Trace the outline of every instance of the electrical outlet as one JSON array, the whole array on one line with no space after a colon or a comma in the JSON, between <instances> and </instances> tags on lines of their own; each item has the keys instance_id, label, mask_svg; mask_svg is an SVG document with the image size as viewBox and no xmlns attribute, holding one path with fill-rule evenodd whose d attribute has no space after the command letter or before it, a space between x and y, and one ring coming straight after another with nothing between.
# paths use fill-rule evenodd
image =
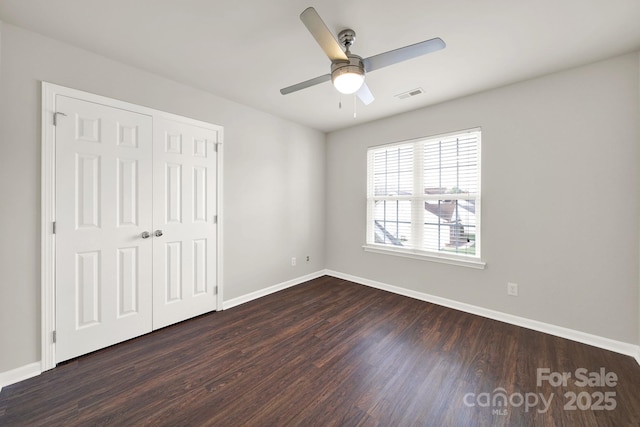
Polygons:
<instances>
[{"instance_id":1,"label":"electrical outlet","mask_svg":"<svg viewBox=\"0 0 640 427\"><path fill-rule=\"evenodd\" d=\"M306 261L309 262L310 260L310 256L306 256Z\"/></svg>"},{"instance_id":2,"label":"electrical outlet","mask_svg":"<svg viewBox=\"0 0 640 427\"><path fill-rule=\"evenodd\" d=\"M296 259L297 258L293 257L291 259L291 266L296 266Z\"/></svg>"},{"instance_id":3,"label":"electrical outlet","mask_svg":"<svg viewBox=\"0 0 640 427\"><path fill-rule=\"evenodd\" d=\"M514 283L507 283L507 294L511 296L518 296L518 284Z\"/></svg>"}]
</instances>

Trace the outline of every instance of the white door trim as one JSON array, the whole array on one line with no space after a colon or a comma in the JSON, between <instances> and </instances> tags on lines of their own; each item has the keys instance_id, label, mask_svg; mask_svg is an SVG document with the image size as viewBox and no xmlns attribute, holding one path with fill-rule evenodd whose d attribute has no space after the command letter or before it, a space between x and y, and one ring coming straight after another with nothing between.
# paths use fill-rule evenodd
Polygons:
<instances>
[{"instance_id":1,"label":"white door trim","mask_svg":"<svg viewBox=\"0 0 640 427\"><path fill-rule=\"evenodd\" d=\"M217 131L218 139L216 146L218 151L217 160L217 237L216 280L218 296L217 301L217 310L223 310L223 253L222 249L223 235L223 127L212 124L98 95L93 94L42 81L42 112L41 123L42 131L41 196L41 370L45 371L55 367L55 344L53 340L56 314L55 293L55 237L53 226L55 219L55 136L54 119L56 95L62 95L156 117L161 117L200 127Z\"/></svg>"}]
</instances>

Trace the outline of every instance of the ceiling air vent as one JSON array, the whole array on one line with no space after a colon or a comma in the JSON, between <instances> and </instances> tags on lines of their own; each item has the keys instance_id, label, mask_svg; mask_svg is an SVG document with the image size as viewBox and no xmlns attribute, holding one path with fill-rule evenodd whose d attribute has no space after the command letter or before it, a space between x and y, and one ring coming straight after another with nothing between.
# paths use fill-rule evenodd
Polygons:
<instances>
[{"instance_id":1,"label":"ceiling air vent","mask_svg":"<svg viewBox=\"0 0 640 427\"><path fill-rule=\"evenodd\" d=\"M419 95L425 92L422 88L417 88L412 90L396 95L394 96L398 98L399 99L404 99Z\"/></svg>"}]
</instances>

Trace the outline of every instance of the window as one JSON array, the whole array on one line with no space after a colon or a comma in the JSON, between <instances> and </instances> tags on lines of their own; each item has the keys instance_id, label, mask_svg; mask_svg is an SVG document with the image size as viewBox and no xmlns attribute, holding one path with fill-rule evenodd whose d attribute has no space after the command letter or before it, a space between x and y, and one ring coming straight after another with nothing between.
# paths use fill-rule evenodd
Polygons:
<instances>
[{"instance_id":1,"label":"window","mask_svg":"<svg viewBox=\"0 0 640 427\"><path fill-rule=\"evenodd\" d=\"M480 259L480 153L481 133L479 128L457 133L371 148L368 152L367 237L365 249L414 256L436 257L442 260L460 260L484 266Z\"/></svg>"}]
</instances>

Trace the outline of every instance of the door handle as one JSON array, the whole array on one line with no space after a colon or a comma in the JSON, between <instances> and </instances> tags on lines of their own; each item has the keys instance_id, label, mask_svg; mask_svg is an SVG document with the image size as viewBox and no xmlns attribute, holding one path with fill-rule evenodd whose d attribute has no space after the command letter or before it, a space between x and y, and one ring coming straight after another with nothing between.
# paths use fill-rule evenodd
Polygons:
<instances>
[{"instance_id":1,"label":"door handle","mask_svg":"<svg viewBox=\"0 0 640 427\"><path fill-rule=\"evenodd\" d=\"M162 230L156 230L154 233L155 236L157 237L161 237L163 234Z\"/></svg>"},{"instance_id":2,"label":"door handle","mask_svg":"<svg viewBox=\"0 0 640 427\"><path fill-rule=\"evenodd\" d=\"M150 233L148 231L144 231L143 233L142 231L141 237L144 239L146 239L150 237Z\"/></svg>"}]
</instances>

